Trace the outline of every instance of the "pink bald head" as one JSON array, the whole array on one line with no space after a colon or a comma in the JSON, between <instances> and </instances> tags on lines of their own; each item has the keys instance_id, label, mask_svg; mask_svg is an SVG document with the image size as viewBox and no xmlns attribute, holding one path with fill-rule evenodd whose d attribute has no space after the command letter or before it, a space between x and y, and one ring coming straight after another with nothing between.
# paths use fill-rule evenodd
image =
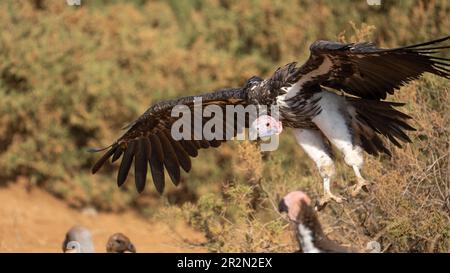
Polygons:
<instances>
[{"instance_id":1,"label":"pink bald head","mask_svg":"<svg viewBox=\"0 0 450 273\"><path fill-rule=\"evenodd\" d=\"M252 124L250 127L250 131L251 139L256 139L256 135L257 136L262 139L264 139L275 135L279 135L282 131L283 129L282 122L268 115L262 115L256 119Z\"/></svg>"},{"instance_id":2,"label":"pink bald head","mask_svg":"<svg viewBox=\"0 0 450 273\"><path fill-rule=\"evenodd\" d=\"M287 213L290 220L294 221L296 220L301 208L301 202L303 202L307 204L307 205L311 205L311 200L304 192L300 191L295 191L288 193L282 200L282 201L287 208Z\"/></svg>"}]
</instances>

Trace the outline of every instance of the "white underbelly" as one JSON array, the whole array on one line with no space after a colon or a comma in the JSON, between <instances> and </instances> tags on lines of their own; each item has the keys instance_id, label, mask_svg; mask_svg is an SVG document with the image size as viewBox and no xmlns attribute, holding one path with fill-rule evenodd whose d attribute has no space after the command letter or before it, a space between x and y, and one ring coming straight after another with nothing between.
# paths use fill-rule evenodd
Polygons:
<instances>
[{"instance_id":1,"label":"white underbelly","mask_svg":"<svg viewBox=\"0 0 450 273\"><path fill-rule=\"evenodd\" d=\"M361 149L359 145L355 145L355 139L353 135L353 131L351 125L351 118L349 112L350 108L344 97L328 91L322 91L322 92L315 94L313 98L319 96L321 98L318 103L322 111L311 120L318 127L331 143L344 153L346 162L351 165L358 165L362 164Z\"/></svg>"},{"instance_id":2,"label":"white underbelly","mask_svg":"<svg viewBox=\"0 0 450 273\"><path fill-rule=\"evenodd\" d=\"M318 103L322 111L312 119L313 122L335 146L341 149L352 148L352 136L348 126L348 118L346 110L346 102L344 97L328 91L323 91L314 95L312 99L319 97L321 98Z\"/></svg>"}]
</instances>

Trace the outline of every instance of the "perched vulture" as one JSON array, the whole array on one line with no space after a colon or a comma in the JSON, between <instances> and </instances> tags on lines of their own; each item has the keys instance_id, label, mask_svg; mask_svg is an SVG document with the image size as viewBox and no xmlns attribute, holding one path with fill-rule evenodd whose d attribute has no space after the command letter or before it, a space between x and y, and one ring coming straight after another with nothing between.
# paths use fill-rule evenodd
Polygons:
<instances>
[{"instance_id":1,"label":"perched vulture","mask_svg":"<svg viewBox=\"0 0 450 273\"><path fill-rule=\"evenodd\" d=\"M311 203L311 199L302 191L295 191L289 193L279 202L279 209L280 213L286 213L294 228L295 234L301 251L305 253L340 253L359 252L354 249L342 246L336 242L331 240L325 235L323 231L315 210Z\"/></svg>"},{"instance_id":2,"label":"perched vulture","mask_svg":"<svg viewBox=\"0 0 450 273\"><path fill-rule=\"evenodd\" d=\"M316 210L312 205L311 199L302 191L294 191L287 194L279 203L279 213L286 213L289 220L292 224L300 252L309 253L346 253L355 252L380 253L381 251L379 242L374 241L368 242L365 249L359 250L355 248L347 247L343 246L332 240L323 232L322 227L317 216Z\"/></svg>"},{"instance_id":3,"label":"perched vulture","mask_svg":"<svg viewBox=\"0 0 450 273\"><path fill-rule=\"evenodd\" d=\"M106 249L108 253L136 253L136 249L134 245L133 245L128 237L121 233L114 233L109 239L106 245Z\"/></svg>"},{"instance_id":4,"label":"perched vulture","mask_svg":"<svg viewBox=\"0 0 450 273\"><path fill-rule=\"evenodd\" d=\"M92 239L91 233L86 227L79 225L74 225L66 234L65 239L62 246L63 253L94 253L95 251L94 245Z\"/></svg>"},{"instance_id":5,"label":"perched vulture","mask_svg":"<svg viewBox=\"0 0 450 273\"><path fill-rule=\"evenodd\" d=\"M195 112L195 102L201 100L199 107L204 110L210 105L223 110L229 106L254 106L260 108L264 105L268 110L275 105L279 110L278 120L279 126L270 126L273 134L281 133L281 126L292 127L298 143L315 163L323 180L324 194L321 200L322 205L331 200L341 202L342 198L331 193L330 184L335 172L331 144L343 153L345 162L354 170L357 181L352 190L352 195L356 195L367 183L360 173L363 162L363 151L374 156L383 153L391 155L384 142L388 140L400 148L402 142L412 142L405 132L415 129L407 123L411 117L397 110L404 103L385 101L388 94L393 94L396 89L419 77L426 72L449 79L450 75L450 59L434 55L449 47L449 36L420 44L390 49L382 49L369 42L344 44L330 41L315 41L310 48L310 58L300 67L294 62L277 69L272 76L264 80L256 76L251 77L243 87L229 88L195 96L190 96L159 102L152 106L126 128L126 132L111 145L104 149L93 149L93 151L107 150L92 168L92 173L96 173L109 158L113 162L121 158L117 179L118 186L123 185L134 160L134 173L136 187L139 193L144 190L149 166L154 184L158 192L163 193L165 182L165 171L176 186L180 181L181 168L188 173L191 168L191 157L198 156L198 150L218 146L223 142L231 139L245 128L252 126L255 121L249 119L242 123L234 122L236 117L223 116L223 128L232 128L232 134L226 134L219 138L208 139L203 137L175 139L170 130L178 118L171 115L172 109L176 106L183 106ZM203 116L203 121L207 122L213 117ZM269 110L264 113L273 116Z\"/></svg>"}]
</instances>

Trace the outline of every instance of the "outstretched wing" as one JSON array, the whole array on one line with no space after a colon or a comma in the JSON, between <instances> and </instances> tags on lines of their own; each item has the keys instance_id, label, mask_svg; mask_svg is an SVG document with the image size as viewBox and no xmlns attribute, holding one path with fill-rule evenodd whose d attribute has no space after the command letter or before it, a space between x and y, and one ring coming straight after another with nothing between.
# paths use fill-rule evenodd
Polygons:
<instances>
[{"instance_id":1,"label":"outstretched wing","mask_svg":"<svg viewBox=\"0 0 450 273\"><path fill-rule=\"evenodd\" d=\"M226 127L233 123L224 120L224 140L196 140L192 138L188 140L175 140L171 134L171 126L179 118L171 116L172 108L178 105L185 105L192 109L194 108L194 99L202 98L202 107L209 105L217 105L224 109L226 105L241 105L246 106L246 96L243 88L232 88L201 95L184 97L160 102L152 106L136 120L126 127L127 132L106 149L100 149L92 151L102 151L108 149L104 154L92 167L92 173L96 173L110 157L112 162L122 158L117 177L117 183L119 187L125 182L133 161L135 168L135 183L138 192L142 192L145 186L148 167L149 165L154 184L158 192L162 193L165 185L164 169L166 169L172 181L176 186L180 181L180 167L187 172L191 170L191 162L190 157L197 157L199 149L219 146L223 141L227 140ZM233 136L242 130L245 124L241 125L234 121ZM192 134L194 129L190 127Z\"/></svg>"},{"instance_id":2,"label":"outstretched wing","mask_svg":"<svg viewBox=\"0 0 450 273\"><path fill-rule=\"evenodd\" d=\"M450 39L447 37L425 43L391 49L384 49L378 48L372 43L355 43L345 44L327 41L315 41L310 48L311 54L306 63L300 67L302 76L286 96L292 97L304 87L320 85L333 88L361 98L381 100L386 98L387 93L393 94L394 90L409 82L421 76L425 71L449 79L450 77L450 59L434 56L433 54L439 53L444 49L449 49L450 45L439 45Z\"/></svg>"}]
</instances>

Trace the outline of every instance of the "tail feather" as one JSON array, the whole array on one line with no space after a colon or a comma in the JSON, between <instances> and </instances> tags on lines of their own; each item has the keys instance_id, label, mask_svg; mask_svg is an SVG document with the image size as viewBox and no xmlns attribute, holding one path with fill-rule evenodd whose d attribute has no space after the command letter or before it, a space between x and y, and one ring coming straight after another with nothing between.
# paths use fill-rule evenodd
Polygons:
<instances>
[{"instance_id":1,"label":"tail feather","mask_svg":"<svg viewBox=\"0 0 450 273\"><path fill-rule=\"evenodd\" d=\"M349 105L349 112L352 118L352 127L356 134L357 140L363 149L368 153L376 156L381 153L391 156L391 153L383 141L380 137L381 135L385 137L392 143L398 147L402 147L401 142L412 142L406 133L408 131L416 131L408 122L411 117L393 108L404 104L400 103L369 100L350 97L345 97Z\"/></svg>"}]
</instances>

